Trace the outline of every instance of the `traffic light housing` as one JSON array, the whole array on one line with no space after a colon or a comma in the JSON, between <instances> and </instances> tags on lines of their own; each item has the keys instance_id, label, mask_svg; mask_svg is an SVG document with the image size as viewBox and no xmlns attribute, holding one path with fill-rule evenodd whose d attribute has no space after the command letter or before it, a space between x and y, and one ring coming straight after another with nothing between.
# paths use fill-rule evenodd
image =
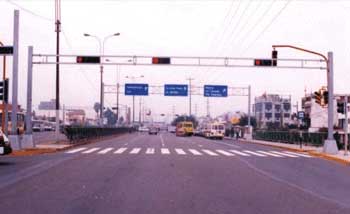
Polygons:
<instances>
[{"instance_id":1,"label":"traffic light housing","mask_svg":"<svg viewBox=\"0 0 350 214\"><path fill-rule=\"evenodd\" d=\"M273 50L272 53L272 64L273 66L277 66L277 62L278 52L275 50Z\"/></svg>"},{"instance_id":2,"label":"traffic light housing","mask_svg":"<svg viewBox=\"0 0 350 214\"><path fill-rule=\"evenodd\" d=\"M8 103L8 95L9 89L8 91L9 87L9 79L5 79L5 81L1 81L0 84L0 100L2 100L6 103Z\"/></svg>"},{"instance_id":3,"label":"traffic light housing","mask_svg":"<svg viewBox=\"0 0 350 214\"><path fill-rule=\"evenodd\" d=\"M323 102L322 101L323 95L320 90L315 92L314 93L315 102L320 105L323 106Z\"/></svg>"},{"instance_id":4,"label":"traffic light housing","mask_svg":"<svg viewBox=\"0 0 350 214\"><path fill-rule=\"evenodd\" d=\"M254 65L257 66L275 66L277 65L273 65L273 64L272 60L268 59L254 59Z\"/></svg>"},{"instance_id":5,"label":"traffic light housing","mask_svg":"<svg viewBox=\"0 0 350 214\"><path fill-rule=\"evenodd\" d=\"M323 94L324 105L328 105L328 91L324 91Z\"/></svg>"},{"instance_id":6,"label":"traffic light housing","mask_svg":"<svg viewBox=\"0 0 350 214\"><path fill-rule=\"evenodd\" d=\"M92 63L90 64L96 63L100 63L100 56L77 56L76 61L78 63Z\"/></svg>"},{"instance_id":7,"label":"traffic light housing","mask_svg":"<svg viewBox=\"0 0 350 214\"><path fill-rule=\"evenodd\" d=\"M341 102L342 103L337 103L337 112L343 114L345 113L345 103Z\"/></svg>"},{"instance_id":8,"label":"traffic light housing","mask_svg":"<svg viewBox=\"0 0 350 214\"><path fill-rule=\"evenodd\" d=\"M13 53L13 46L1 46L0 49L0 55L12 55Z\"/></svg>"},{"instance_id":9,"label":"traffic light housing","mask_svg":"<svg viewBox=\"0 0 350 214\"><path fill-rule=\"evenodd\" d=\"M152 64L171 64L171 61L170 57L152 57Z\"/></svg>"}]
</instances>

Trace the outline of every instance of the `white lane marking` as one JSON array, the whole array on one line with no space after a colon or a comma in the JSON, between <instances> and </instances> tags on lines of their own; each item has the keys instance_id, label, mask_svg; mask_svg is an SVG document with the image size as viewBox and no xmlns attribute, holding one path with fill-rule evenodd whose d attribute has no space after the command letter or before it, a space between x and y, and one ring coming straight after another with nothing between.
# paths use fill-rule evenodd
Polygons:
<instances>
[{"instance_id":1,"label":"white lane marking","mask_svg":"<svg viewBox=\"0 0 350 214\"><path fill-rule=\"evenodd\" d=\"M80 152L78 151L82 151L88 148L84 147L83 148L79 148L68 151L66 153L70 154Z\"/></svg>"},{"instance_id":2,"label":"white lane marking","mask_svg":"<svg viewBox=\"0 0 350 214\"><path fill-rule=\"evenodd\" d=\"M279 157L283 157L283 156L268 152L259 150L258 152L257 150L257 152L268 155L268 156Z\"/></svg>"},{"instance_id":3,"label":"white lane marking","mask_svg":"<svg viewBox=\"0 0 350 214\"><path fill-rule=\"evenodd\" d=\"M105 154L114 149L110 147L108 148L107 148L98 152L98 154Z\"/></svg>"},{"instance_id":4,"label":"white lane marking","mask_svg":"<svg viewBox=\"0 0 350 214\"><path fill-rule=\"evenodd\" d=\"M160 133L159 137L160 135L161 143L162 147L166 146L165 145L162 135Z\"/></svg>"},{"instance_id":5,"label":"white lane marking","mask_svg":"<svg viewBox=\"0 0 350 214\"><path fill-rule=\"evenodd\" d=\"M308 158L312 158L312 156L306 154L294 152L286 151L283 152L286 153L295 155Z\"/></svg>"},{"instance_id":6,"label":"white lane marking","mask_svg":"<svg viewBox=\"0 0 350 214\"><path fill-rule=\"evenodd\" d=\"M161 148L161 154L170 154L170 153L169 149L165 148Z\"/></svg>"},{"instance_id":7,"label":"white lane marking","mask_svg":"<svg viewBox=\"0 0 350 214\"><path fill-rule=\"evenodd\" d=\"M128 149L124 147L123 147L121 148L120 148L113 153L116 154L121 154Z\"/></svg>"},{"instance_id":8,"label":"white lane marking","mask_svg":"<svg viewBox=\"0 0 350 214\"><path fill-rule=\"evenodd\" d=\"M133 148L130 152L130 154L138 154L141 150L141 148Z\"/></svg>"},{"instance_id":9,"label":"white lane marking","mask_svg":"<svg viewBox=\"0 0 350 214\"><path fill-rule=\"evenodd\" d=\"M127 143L123 144L126 146L129 144Z\"/></svg>"},{"instance_id":10,"label":"white lane marking","mask_svg":"<svg viewBox=\"0 0 350 214\"><path fill-rule=\"evenodd\" d=\"M194 149L189 149L190 152L194 155L203 155L201 153Z\"/></svg>"},{"instance_id":11,"label":"white lane marking","mask_svg":"<svg viewBox=\"0 0 350 214\"><path fill-rule=\"evenodd\" d=\"M244 153L237 150L229 150L229 151L242 156L251 156L248 154Z\"/></svg>"},{"instance_id":12,"label":"white lane marking","mask_svg":"<svg viewBox=\"0 0 350 214\"><path fill-rule=\"evenodd\" d=\"M186 155L185 151L183 149L175 148L175 152L176 150L177 154L182 155Z\"/></svg>"},{"instance_id":13,"label":"white lane marking","mask_svg":"<svg viewBox=\"0 0 350 214\"><path fill-rule=\"evenodd\" d=\"M155 149L153 148L147 148L146 153L147 154L154 154L155 153Z\"/></svg>"},{"instance_id":14,"label":"white lane marking","mask_svg":"<svg viewBox=\"0 0 350 214\"><path fill-rule=\"evenodd\" d=\"M100 149L101 148L93 148L88 150L87 150L81 153L85 154L88 154L96 151Z\"/></svg>"},{"instance_id":15,"label":"white lane marking","mask_svg":"<svg viewBox=\"0 0 350 214\"><path fill-rule=\"evenodd\" d=\"M280 152L276 151L269 151L272 153L280 155L289 157L298 158L298 156L290 154Z\"/></svg>"},{"instance_id":16,"label":"white lane marking","mask_svg":"<svg viewBox=\"0 0 350 214\"><path fill-rule=\"evenodd\" d=\"M222 150L217 150L215 151L226 156L235 156L235 155L226 151Z\"/></svg>"},{"instance_id":17,"label":"white lane marking","mask_svg":"<svg viewBox=\"0 0 350 214\"><path fill-rule=\"evenodd\" d=\"M219 155L211 151L206 149L202 149L202 151L211 156L217 156Z\"/></svg>"},{"instance_id":18,"label":"white lane marking","mask_svg":"<svg viewBox=\"0 0 350 214\"><path fill-rule=\"evenodd\" d=\"M252 151L244 150L245 153L248 153L256 156L263 157L268 157L266 155L258 153Z\"/></svg>"}]
</instances>

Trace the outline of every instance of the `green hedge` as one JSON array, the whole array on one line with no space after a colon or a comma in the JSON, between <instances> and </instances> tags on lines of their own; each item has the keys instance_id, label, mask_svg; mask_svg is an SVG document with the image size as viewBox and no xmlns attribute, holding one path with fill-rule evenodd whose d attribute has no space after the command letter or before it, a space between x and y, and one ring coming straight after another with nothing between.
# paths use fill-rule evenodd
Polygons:
<instances>
[{"instance_id":1,"label":"green hedge","mask_svg":"<svg viewBox=\"0 0 350 214\"><path fill-rule=\"evenodd\" d=\"M300 144L300 143L313 145L316 146L322 146L324 142L324 141L327 137L327 133L315 133L303 132L299 133L299 132L277 131L255 131L253 134L253 138L259 140L287 143L294 144Z\"/></svg>"},{"instance_id":2,"label":"green hedge","mask_svg":"<svg viewBox=\"0 0 350 214\"><path fill-rule=\"evenodd\" d=\"M99 127L65 127L64 129L64 133L70 141L93 138L111 135L118 134L120 134L134 131L134 128L126 127L111 128Z\"/></svg>"}]
</instances>

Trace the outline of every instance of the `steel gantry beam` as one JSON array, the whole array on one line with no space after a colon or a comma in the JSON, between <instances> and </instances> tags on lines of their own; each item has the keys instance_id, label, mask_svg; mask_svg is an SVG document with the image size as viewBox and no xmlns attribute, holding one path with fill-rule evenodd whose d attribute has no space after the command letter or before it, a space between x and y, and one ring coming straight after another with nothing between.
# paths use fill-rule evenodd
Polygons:
<instances>
[{"instance_id":1,"label":"steel gantry beam","mask_svg":"<svg viewBox=\"0 0 350 214\"><path fill-rule=\"evenodd\" d=\"M171 62L168 64L155 64L161 66L186 66L219 67L227 67L250 68L255 67L254 62L255 58L226 57L213 57L191 56L159 56L159 58L170 58ZM100 55L101 61L98 65L123 65L130 66L134 65L143 66L153 66L155 65L152 61L153 56L120 55ZM322 59L278 59L278 66L266 66L273 68L305 69L328 69L323 65L326 61ZM69 65L78 64L75 59L79 56L84 56L82 55L59 55L60 59L60 63L55 61L57 55L51 54L33 54L33 64L56 64ZM270 58L263 57L258 59L265 59L269 60ZM108 61L102 59L106 59L110 59ZM92 56L90 55L84 55L87 56Z\"/></svg>"}]
</instances>

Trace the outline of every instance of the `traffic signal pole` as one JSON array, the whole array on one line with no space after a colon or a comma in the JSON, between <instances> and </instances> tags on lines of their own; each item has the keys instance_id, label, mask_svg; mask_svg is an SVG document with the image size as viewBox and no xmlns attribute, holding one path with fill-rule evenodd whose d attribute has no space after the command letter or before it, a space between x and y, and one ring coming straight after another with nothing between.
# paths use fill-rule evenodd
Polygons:
<instances>
[{"instance_id":1,"label":"traffic signal pole","mask_svg":"<svg viewBox=\"0 0 350 214\"><path fill-rule=\"evenodd\" d=\"M345 128L344 133L345 133L344 140L345 150L344 155L348 155L348 108L347 106L348 102L348 98L350 97L346 96L345 97L344 109L345 117L345 125L344 130Z\"/></svg>"},{"instance_id":2,"label":"traffic signal pole","mask_svg":"<svg viewBox=\"0 0 350 214\"><path fill-rule=\"evenodd\" d=\"M338 150L336 142L334 139L333 135L334 129L333 127L334 123L334 81L333 76L334 78L333 67L333 54L332 52L328 52L328 57L320 53L302 48L294 46L288 45L272 45L273 49L280 48L290 48L309 53L322 57L325 61L327 65L326 69L327 71L327 78L328 100L328 134L327 138L324 143L323 151L326 153L331 154L337 154Z\"/></svg>"}]
</instances>

